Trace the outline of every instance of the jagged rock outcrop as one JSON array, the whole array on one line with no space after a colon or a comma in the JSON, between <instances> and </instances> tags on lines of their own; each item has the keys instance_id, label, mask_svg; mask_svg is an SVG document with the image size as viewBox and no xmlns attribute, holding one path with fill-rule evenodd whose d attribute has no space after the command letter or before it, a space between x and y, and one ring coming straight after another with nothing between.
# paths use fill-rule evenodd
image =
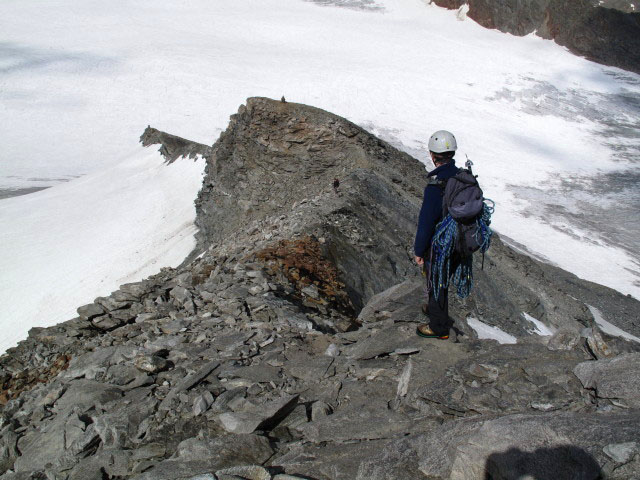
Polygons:
<instances>
[{"instance_id":1,"label":"jagged rock outcrop","mask_svg":"<svg viewBox=\"0 0 640 480\"><path fill-rule=\"evenodd\" d=\"M160 131L154 128L148 126L140 137L141 144L145 147L158 144L160 145L159 151L169 165L179 158L185 157L194 159L198 156L209 157L211 147Z\"/></svg>"},{"instance_id":2,"label":"jagged rock outcrop","mask_svg":"<svg viewBox=\"0 0 640 480\"><path fill-rule=\"evenodd\" d=\"M79 308L78 317L51 328L31 330L29 338L0 358L0 479L13 479L286 479L401 478L459 479L514 478L525 475L541 478L599 478L631 478L640 472L637 373L639 343L602 332L597 323L607 320L637 337L640 302L514 252L496 236L482 271L477 264L475 293L464 302L454 301L455 335L448 341L426 340L415 335L424 281L411 261L411 244L427 172L422 164L344 119L311 107L254 97L232 118L229 128L211 148L197 150L207 157L207 173L197 201L199 234L197 251L178 269L168 269ZM517 343L505 345L479 337L471 318L510 334ZM193 152L188 141L177 151L173 137L150 130L171 158ZM614 381L611 376L628 376L630 381Z\"/></svg>"},{"instance_id":3,"label":"jagged rock outcrop","mask_svg":"<svg viewBox=\"0 0 640 480\"><path fill-rule=\"evenodd\" d=\"M543 38L552 39L574 53L603 64L619 67L640 74L640 14L633 2L614 0L603 1L581 0L562 1L550 0L431 0L437 5L455 10L465 4L469 5L468 16L484 26L521 36L535 32Z\"/></svg>"}]
</instances>

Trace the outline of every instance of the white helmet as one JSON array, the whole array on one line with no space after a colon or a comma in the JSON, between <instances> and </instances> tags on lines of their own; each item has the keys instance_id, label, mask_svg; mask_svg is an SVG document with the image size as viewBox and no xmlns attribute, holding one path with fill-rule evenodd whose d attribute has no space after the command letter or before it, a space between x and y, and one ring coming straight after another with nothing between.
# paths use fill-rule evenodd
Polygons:
<instances>
[{"instance_id":1,"label":"white helmet","mask_svg":"<svg viewBox=\"0 0 640 480\"><path fill-rule=\"evenodd\" d=\"M455 138L453 134L445 130L441 130L434 133L430 138L428 143L428 147L431 152L438 153L451 152L457 150L457 143Z\"/></svg>"}]
</instances>

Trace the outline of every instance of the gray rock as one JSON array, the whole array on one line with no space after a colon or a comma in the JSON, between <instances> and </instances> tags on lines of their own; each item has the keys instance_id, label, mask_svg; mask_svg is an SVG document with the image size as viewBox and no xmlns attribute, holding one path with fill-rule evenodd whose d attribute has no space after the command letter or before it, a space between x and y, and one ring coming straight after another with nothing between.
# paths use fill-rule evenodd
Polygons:
<instances>
[{"instance_id":1,"label":"gray rock","mask_svg":"<svg viewBox=\"0 0 640 480\"><path fill-rule=\"evenodd\" d=\"M85 428L84 422L80 421L75 413L68 416L58 415L39 430L29 431L19 439L18 444L20 455L15 459L14 468L16 472L32 471L42 469L48 464L56 464L68 467L74 465L77 461L76 456L83 454L88 450L97 448L98 435L93 425L89 425Z\"/></svg>"},{"instance_id":2,"label":"gray rock","mask_svg":"<svg viewBox=\"0 0 640 480\"><path fill-rule=\"evenodd\" d=\"M247 394L247 389L244 387L236 387L226 391L222 393L215 399L214 406L215 411L222 412L232 409L232 406L245 398Z\"/></svg>"},{"instance_id":3,"label":"gray rock","mask_svg":"<svg viewBox=\"0 0 640 480\"><path fill-rule=\"evenodd\" d=\"M12 468L15 460L19 453L17 447L18 435L8 426L0 431L0 476L8 470Z\"/></svg>"},{"instance_id":4,"label":"gray rock","mask_svg":"<svg viewBox=\"0 0 640 480\"><path fill-rule=\"evenodd\" d=\"M594 390L596 397L603 399L609 399L617 405L627 407L640 407L640 352L622 355L611 359L586 362L580 364L575 367L574 372L585 388Z\"/></svg>"},{"instance_id":5,"label":"gray rock","mask_svg":"<svg viewBox=\"0 0 640 480\"><path fill-rule=\"evenodd\" d=\"M94 379L98 376L105 373L108 367L128 361L136 355L138 348L131 346L107 347L99 348L94 351L73 358L68 369L61 375L65 378L81 378Z\"/></svg>"},{"instance_id":6,"label":"gray rock","mask_svg":"<svg viewBox=\"0 0 640 480\"><path fill-rule=\"evenodd\" d=\"M135 364L136 368L146 372L154 374L167 370L172 365L169 361L159 356L155 355L150 355L146 356L140 356L135 359Z\"/></svg>"},{"instance_id":7,"label":"gray rock","mask_svg":"<svg viewBox=\"0 0 640 480\"><path fill-rule=\"evenodd\" d=\"M587 344L590 350L594 355L598 359L608 358L612 357L614 353L608 343L604 339L601 333L598 329L594 327L590 333L587 338Z\"/></svg>"},{"instance_id":8,"label":"gray rock","mask_svg":"<svg viewBox=\"0 0 640 480\"><path fill-rule=\"evenodd\" d=\"M564 350L571 350L579 344L581 337L579 332L573 329L564 328L556 331L551 337L547 345L548 349L553 351Z\"/></svg>"},{"instance_id":9,"label":"gray rock","mask_svg":"<svg viewBox=\"0 0 640 480\"><path fill-rule=\"evenodd\" d=\"M90 320L105 313L105 309L101 305L94 303L77 308L77 312L80 317L85 320Z\"/></svg>"},{"instance_id":10,"label":"gray rock","mask_svg":"<svg viewBox=\"0 0 640 480\"><path fill-rule=\"evenodd\" d=\"M118 300L113 297L99 297L94 300L94 303L101 305L108 312L109 312L121 309L128 308L131 306L132 302L128 300Z\"/></svg>"},{"instance_id":11,"label":"gray rock","mask_svg":"<svg viewBox=\"0 0 640 480\"><path fill-rule=\"evenodd\" d=\"M634 455L640 452L637 442L625 442L627 443L615 444L610 444L603 448L603 452L610 458L616 462L622 464L626 464L632 459Z\"/></svg>"},{"instance_id":12,"label":"gray rock","mask_svg":"<svg viewBox=\"0 0 640 480\"><path fill-rule=\"evenodd\" d=\"M52 386L47 394L40 403L43 406L52 407L58 399L63 395L66 390L66 386L62 385L58 385L56 386Z\"/></svg>"},{"instance_id":13,"label":"gray rock","mask_svg":"<svg viewBox=\"0 0 640 480\"><path fill-rule=\"evenodd\" d=\"M317 401L312 404L311 409L311 421L317 421L324 417L325 417L331 414L333 410L330 405L321 401Z\"/></svg>"},{"instance_id":14,"label":"gray rock","mask_svg":"<svg viewBox=\"0 0 640 480\"><path fill-rule=\"evenodd\" d=\"M318 299L320 298L320 294L317 287L314 285L310 285L300 290L302 293L307 296L314 299Z\"/></svg>"},{"instance_id":15,"label":"gray rock","mask_svg":"<svg viewBox=\"0 0 640 480\"><path fill-rule=\"evenodd\" d=\"M327 348L324 353L327 356L333 357L337 357L340 353L339 347L335 344L331 343Z\"/></svg>"},{"instance_id":16,"label":"gray rock","mask_svg":"<svg viewBox=\"0 0 640 480\"><path fill-rule=\"evenodd\" d=\"M359 314L358 320L363 323L369 323L392 318L396 321L406 321L413 322L422 318L421 305L420 299L425 295L425 283L414 280L408 280L404 282L396 285L372 297Z\"/></svg>"},{"instance_id":17,"label":"gray rock","mask_svg":"<svg viewBox=\"0 0 640 480\"><path fill-rule=\"evenodd\" d=\"M132 480L173 480L190 479L199 475L209 475L218 470L230 467L261 464L267 461L273 454L273 450L270 446L267 438L254 435L231 435L206 439L192 438L183 441L178 445L176 453L172 458L162 461L149 470L133 477Z\"/></svg>"},{"instance_id":18,"label":"gray rock","mask_svg":"<svg viewBox=\"0 0 640 480\"><path fill-rule=\"evenodd\" d=\"M341 444L335 444L330 442L322 446L311 444L294 444L287 453L273 459L270 463L283 468L285 472L295 478L334 479L354 479L362 462L379 456L386 442L385 440L373 440L375 441ZM387 479L424 478L420 473L420 477L401 476L393 477L386 477Z\"/></svg>"},{"instance_id":19,"label":"gray rock","mask_svg":"<svg viewBox=\"0 0 640 480\"><path fill-rule=\"evenodd\" d=\"M376 332L368 338L359 341L353 345L345 348L344 351L347 357L355 359L370 359L382 355L389 354L399 349L410 347L419 351L423 342L421 338L415 335L415 327L407 328L403 326L395 325Z\"/></svg>"},{"instance_id":20,"label":"gray rock","mask_svg":"<svg viewBox=\"0 0 640 480\"><path fill-rule=\"evenodd\" d=\"M254 465L252 466L240 466L223 469L216 471L215 474L219 480L226 478L240 478L246 480L271 480L271 474L264 468L260 466Z\"/></svg>"},{"instance_id":21,"label":"gray rock","mask_svg":"<svg viewBox=\"0 0 640 480\"><path fill-rule=\"evenodd\" d=\"M187 289L181 286L175 286L170 292L170 296L175 299L182 304L186 303L188 301L192 300L193 296Z\"/></svg>"},{"instance_id":22,"label":"gray rock","mask_svg":"<svg viewBox=\"0 0 640 480\"><path fill-rule=\"evenodd\" d=\"M473 376L484 380L488 382L494 382L498 379L500 372L499 368L493 365L488 364L484 363L479 364L477 363L472 363L469 367L469 373Z\"/></svg>"},{"instance_id":23,"label":"gray rock","mask_svg":"<svg viewBox=\"0 0 640 480\"><path fill-rule=\"evenodd\" d=\"M229 378L242 378L261 383L267 383L273 381L279 382L281 369L267 364L258 364L249 366L233 368L222 373L220 375Z\"/></svg>"},{"instance_id":24,"label":"gray rock","mask_svg":"<svg viewBox=\"0 0 640 480\"><path fill-rule=\"evenodd\" d=\"M254 464L261 464L270 458L273 453L272 449L267 438L256 435L240 435L227 435L214 438L208 438L202 439L194 437L183 441L178 445L174 459L179 459L188 461L201 459L214 454L227 463L218 467L218 469L239 465Z\"/></svg>"},{"instance_id":25,"label":"gray rock","mask_svg":"<svg viewBox=\"0 0 640 480\"><path fill-rule=\"evenodd\" d=\"M154 414L158 401L147 392L140 388L141 391L126 393L125 402L103 414L92 414L91 418L102 443L105 448L114 449L130 448L134 445L138 446L137 437L145 431L145 425L150 416Z\"/></svg>"},{"instance_id":26,"label":"gray rock","mask_svg":"<svg viewBox=\"0 0 640 480\"><path fill-rule=\"evenodd\" d=\"M373 440L393 437L411 430L412 421L404 415L387 409L385 402L376 401L362 405L353 405L339 410L328 416L321 417L301 427L300 429L306 440L316 443L329 441L342 443L357 440Z\"/></svg>"},{"instance_id":27,"label":"gray rock","mask_svg":"<svg viewBox=\"0 0 640 480\"><path fill-rule=\"evenodd\" d=\"M398 397L403 397L407 395L409 388L409 386L413 369L413 363L411 359L409 359L406 364L398 381L397 394Z\"/></svg>"},{"instance_id":28,"label":"gray rock","mask_svg":"<svg viewBox=\"0 0 640 480\"><path fill-rule=\"evenodd\" d=\"M443 413L449 415L464 416L467 412L500 414L522 412L541 406L544 410L575 409L585 405L581 397L581 386L573 373L574 368L584 357L580 351L549 351L543 344L533 343L528 344L504 345L477 352L471 358L461 361L447 371L446 375L440 376L416 391L415 396L428 402Z\"/></svg>"},{"instance_id":29,"label":"gray rock","mask_svg":"<svg viewBox=\"0 0 640 480\"><path fill-rule=\"evenodd\" d=\"M219 415L219 420L223 428L227 431L233 433L246 434L251 433L257 430L268 430L274 426L291 412L295 406L298 398L297 394L284 397L250 409L242 412L230 412Z\"/></svg>"},{"instance_id":30,"label":"gray rock","mask_svg":"<svg viewBox=\"0 0 640 480\"><path fill-rule=\"evenodd\" d=\"M285 366L285 371L287 375L310 383L314 383L325 377L328 373L330 368L334 361L332 357L324 356L314 356L297 354L289 356L289 360Z\"/></svg>"},{"instance_id":31,"label":"gray rock","mask_svg":"<svg viewBox=\"0 0 640 480\"><path fill-rule=\"evenodd\" d=\"M208 410L214 401L213 395L209 392L205 392L205 393L197 397L194 402L192 411L195 417L196 416L200 415Z\"/></svg>"},{"instance_id":32,"label":"gray rock","mask_svg":"<svg viewBox=\"0 0 640 480\"><path fill-rule=\"evenodd\" d=\"M189 375L177 383L171 390L160 404L159 408L165 410L171 408L171 404L178 394L193 387L199 383L221 364L216 361L211 361L206 363L195 372Z\"/></svg>"},{"instance_id":33,"label":"gray rock","mask_svg":"<svg viewBox=\"0 0 640 480\"><path fill-rule=\"evenodd\" d=\"M137 300L138 300L143 296L151 292L152 288L147 282L136 282L134 283L129 283L121 285L119 289L122 292Z\"/></svg>"},{"instance_id":34,"label":"gray rock","mask_svg":"<svg viewBox=\"0 0 640 480\"><path fill-rule=\"evenodd\" d=\"M125 324L126 320L121 319L111 315L101 315L103 316L96 317L91 320L92 324L98 329L106 331L110 331L115 329Z\"/></svg>"},{"instance_id":35,"label":"gray rock","mask_svg":"<svg viewBox=\"0 0 640 480\"><path fill-rule=\"evenodd\" d=\"M69 383L67 389L60 399L56 402L55 407L56 412L63 412L75 408L85 411L93 407L103 408L111 402L121 399L123 395L123 390L117 387L91 380L81 380L73 381Z\"/></svg>"},{"instance_id":36,"label":"gray rock","mask_svg":"<svg viewBox=\"0 0 640 480\"><path fill-rule=\"evenodd\" d=\"M364 460L358 472L357 479L419 478L485 479L487 472L494 478L574 478L594 479L601 478L601 467L606 461L606 456L595 444L626 442L634 438L640 425L640 417L632 412L620 414L604 414L556 413L540 415L513 415L494 419L472 418L448 422L426 434L391 442L377 457Z\"/></svg>"},{"instance_id":37,"label":"gray rock","mask_svg":"<svg viewBox=\"0 0 640 480\"><path fill-rule=\"evenodd\" d=\"M97 480L104 477L103 470L105 459L101 454L94 456L82 459L68 472L68 480Z\"/></svg>"},{"instance_id":38,"label":"gray rock","mask_svg":"<svg viewBox=\"0 0 640 480\"><path fill-rule=\"evenodd\" d=\"M155 313L141 313L136 316L135 321L137 323L142 323L157 319L159 314Z\"/></svg>"}]
</instances>

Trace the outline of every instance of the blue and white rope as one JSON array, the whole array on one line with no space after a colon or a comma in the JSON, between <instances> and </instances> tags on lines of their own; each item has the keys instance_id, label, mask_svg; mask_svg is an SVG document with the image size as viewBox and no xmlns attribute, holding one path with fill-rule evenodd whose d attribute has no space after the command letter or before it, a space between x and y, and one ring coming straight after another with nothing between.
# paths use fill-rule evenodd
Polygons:
<instances>
[{"instance_id":1,"label":"blue and white rope","mask_svg":"<svg viewBox=\"0 0 640 480\"><path fill-rule=\"evenodd\" d=\"M453 277L453 283L456 287L457 294L461 299L469 296L473 286L473 268L471 255L462 259L455 272L451 276L450 269L450 262L458 237L458 223L448 214L437 226L432 242L432 254L431 279L435 297L438 298L441 289L449 287L451 277ZM484 203L482 212L476 221L478 226L476 235L480 235L476 239L480 247L479 251L484 254L490 246L492 231L490 227L491 217L495 209L495 203L488 199L484 199L491 204Z\"/></svg>"}]
</instances>

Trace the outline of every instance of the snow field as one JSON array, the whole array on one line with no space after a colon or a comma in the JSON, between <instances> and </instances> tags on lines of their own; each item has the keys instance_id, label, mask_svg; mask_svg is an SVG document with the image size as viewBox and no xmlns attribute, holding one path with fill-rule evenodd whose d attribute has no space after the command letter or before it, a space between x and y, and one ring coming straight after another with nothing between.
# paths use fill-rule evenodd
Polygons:
<instances>
[{"instance_id":1,"label":"snow field","mask_svg":"<svg viewBox=\"0 0 640 480\"><path fill-rule=\"evenodd\" d=\"M0 322L3 326L0 335L0 351L4 351L26 336L32 326L46 327L73 318L77 307L90 302L97 296L107 295L124 283L139 280L157 272L162 267L179 265L195 246L195 207L193 202L201 185L205 160L180 159L170 165L164 165L162 156L152 146L133 155L111 168L23 197L16 197L0 202L0 219L13 227L0 231L1 254L0 259Z\"/></svg>"}]
</instances>

